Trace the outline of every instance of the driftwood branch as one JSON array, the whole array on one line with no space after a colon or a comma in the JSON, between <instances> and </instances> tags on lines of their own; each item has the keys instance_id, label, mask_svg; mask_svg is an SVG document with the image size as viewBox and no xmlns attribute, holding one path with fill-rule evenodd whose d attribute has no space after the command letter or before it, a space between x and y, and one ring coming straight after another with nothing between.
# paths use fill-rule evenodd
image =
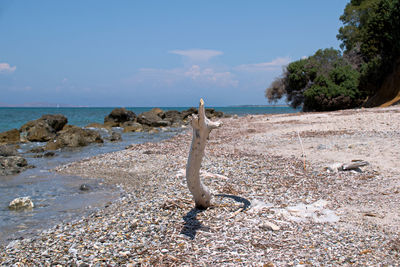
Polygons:
<instances>
[{"instance_id":1,"label":"driftwood branch","mask_svg":"<svg viewBox=\"0 0 400 267\"><path fill-rule=\"evenodd\" d=\"M196 207L200 209L204 209L208 208L211 204L211 195L207 187L201 182L200 177L200 172L201 164L204 154L205 146L211 130L221 126L222 122L213 122L208 119L205 114L204 102L202 98L200 101L198 115L192 115L192 119L191 123L193 130L193 136L186 168L186 178L188 187L194 198L195 203Z\"/></svg>"},{"instance_id":2,"label":"driftwood branch","mask_svg":"<svg viewBox=\"0 0 400 267\"><path fill-rule=\"evenodd\" d=\"M361 160L355 160L350 163L346 164L344 164L341 166L341 170L345 171L352 170L356 170L360 168L361 167L369 165L369 162Z\"/></svg>"}]
</instances>

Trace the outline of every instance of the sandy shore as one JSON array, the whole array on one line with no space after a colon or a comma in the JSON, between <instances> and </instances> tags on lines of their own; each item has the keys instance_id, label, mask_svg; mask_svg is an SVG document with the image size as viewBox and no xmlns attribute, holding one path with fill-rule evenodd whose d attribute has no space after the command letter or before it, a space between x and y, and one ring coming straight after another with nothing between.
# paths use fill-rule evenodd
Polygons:
<instances>
[{"instance_id":1,"label":"sandy shore","mask_svg":"<svg viewBox=\"0 0 400 267\"><path fill-rule=\"evenodd\" d=\"M224 126L211 133L202 169L204 180L214 195L212 208L204 211L196 210L184 178L184 170L191 139L191 130L161 143L134 145L123 151L98 156L57 168L58 172L102 179L109 183L121 185L125 190L124 197L85 218L56 226L35 237L12 242L6 247L0 247L0 263L7 265L18 263L37 265L41 264L112 265L218 265L295 266L308 265L357 266L396 265L400 263L400 143L400 106L388 108L340 111L336 112L275 115L262 115L223 119ZM338 170L341 164L363 159L370 164L355 171Z\"/></svg>"}]
</instances>

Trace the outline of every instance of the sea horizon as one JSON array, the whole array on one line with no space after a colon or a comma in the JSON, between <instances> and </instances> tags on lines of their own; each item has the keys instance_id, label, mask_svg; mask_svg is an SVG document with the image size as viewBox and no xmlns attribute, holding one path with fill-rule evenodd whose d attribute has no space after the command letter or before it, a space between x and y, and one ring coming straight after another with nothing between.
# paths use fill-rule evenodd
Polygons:
<instances>
[{"instance_id":1,"label":"sea horizon","mask_svg":"<svg viewBox=\"0 0 400 267\"><path fill-rule=\"evenodd\" d=\"M0 107L0 132L7 131L13 129L18 129L23 125L29 121L38 119L45 114L61 114L67 117L68 121L68 124L83 127L91 123L103 123L105 117L114 109L120 107ZM255 115L260 114L294 113L301 110L285 106L239 106L221 107L209 106L206 108L212 108L218 111L224 112L225 114L243 116L251 114ZM156 107L165 111L172 110L182 111L192 107L188 106L182 107L161 107L154 106L150 107L123 107L131 111L138 115L143 112L149 111Z\"/></svg>"}]
</instances>

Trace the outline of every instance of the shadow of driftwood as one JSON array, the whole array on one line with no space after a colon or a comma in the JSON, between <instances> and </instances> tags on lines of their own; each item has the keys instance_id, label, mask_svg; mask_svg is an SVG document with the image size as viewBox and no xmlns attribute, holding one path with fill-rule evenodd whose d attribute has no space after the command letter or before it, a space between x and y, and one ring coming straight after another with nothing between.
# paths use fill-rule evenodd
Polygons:
<instances>
[{"instance_id":1,"label":"shadow of driftwood","mask_svg":"<svg viewBox=\"0 0 400 267\"><path fill-rule=\"evenodd\" d=\"M193 240L195 239L196 234L199 229L209 230L209 228L205 226L203 226L199 220L197 218L197 214L198 214L204 211L204 209L193 208L182 218L185 222L183 227L180 233L188 237ZM237 202L243 203L242 209L241 211L245 210L251 205L250 201L242 197L237 196L233 195L223 194L214 195L217 197L223 197L230 198Z\"/></svg>"},{"instance_id":2,"label":"shadow of driftwood","mask_svg":"<svg viewBox=\"0 0 400 267\"><path fill-rule=\"evenodd\" d=\"M198 214L204 211L203 209L193 208L182 218L185 222L182 230L181 229L181 234L182 234L188 237L193 240L196 236L197 230L202 229L200 228L208 229L207 227L203 226L197 218L196 219L197 214Z\"/></svg>"},{"instance_id":3,"label":"shadow of driftwood","mask_svg":"<svg viewBox=\"0 0 400 267\"><path fill-rule=\"evenodd\" d=\"M244 211L251 205L250 201L242 197L237 196L233 195L223 194L218 194L214 196L221 197L223 197L230 198L237 202L243 203L242 210L243 211Z\"/></svg>"}]
</instances>

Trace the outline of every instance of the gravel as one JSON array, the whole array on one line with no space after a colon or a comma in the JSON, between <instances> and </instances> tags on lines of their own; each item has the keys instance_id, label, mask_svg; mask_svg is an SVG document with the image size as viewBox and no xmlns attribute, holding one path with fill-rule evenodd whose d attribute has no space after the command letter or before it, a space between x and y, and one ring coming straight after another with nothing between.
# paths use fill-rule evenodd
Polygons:
<instances>
[{"instance_id":1,"label":"gravel","mask_svg":"<svg viewBox=\"0 0 400 267\"><path fill-rule=\"evenodd\" d=\"M392 124L400 122L400 108L385 109L369 109L365 111L285 115L263 115L224 119L224 126L212 132L202 166L203 181L213 193L213 206L205 211L195 209L185 178L185 167L191 139L190 130L164 142L133 145L122 151L101 155L59 167L54 171L86 177L99 177L111 184L116 184L124 189L121 198L83 218L57 225L35 236L13 241L0 249L0 264L5 265L21 264L26 265L121 266L152 265L297 266L357 266L398 265L400 261L399 212L400 196L399 171L391 166L378 168L376 161L364 158L373 164L363 167L361 172L349 171L328 172L324 166L330 154L349 150L347 142L360 140L388 142L400 133ZM373 129L380 134L367 133L353 122L360 113L372 124L387 113L391 113L390 129L368 125L369 131ZM326 129L322 122L315 122L316 117L322 120L339 120L350 129ZM354 146L351 151L352 157L364 155L362 146ZM300 147L296 131L302 136L306 149L305 156ZM329 143L341 144L343 148L325 145ZM318 146L321 140L325 140L324 146ZM326 214L334 216L324 221Z\"/></svg>"}]
</instances>

